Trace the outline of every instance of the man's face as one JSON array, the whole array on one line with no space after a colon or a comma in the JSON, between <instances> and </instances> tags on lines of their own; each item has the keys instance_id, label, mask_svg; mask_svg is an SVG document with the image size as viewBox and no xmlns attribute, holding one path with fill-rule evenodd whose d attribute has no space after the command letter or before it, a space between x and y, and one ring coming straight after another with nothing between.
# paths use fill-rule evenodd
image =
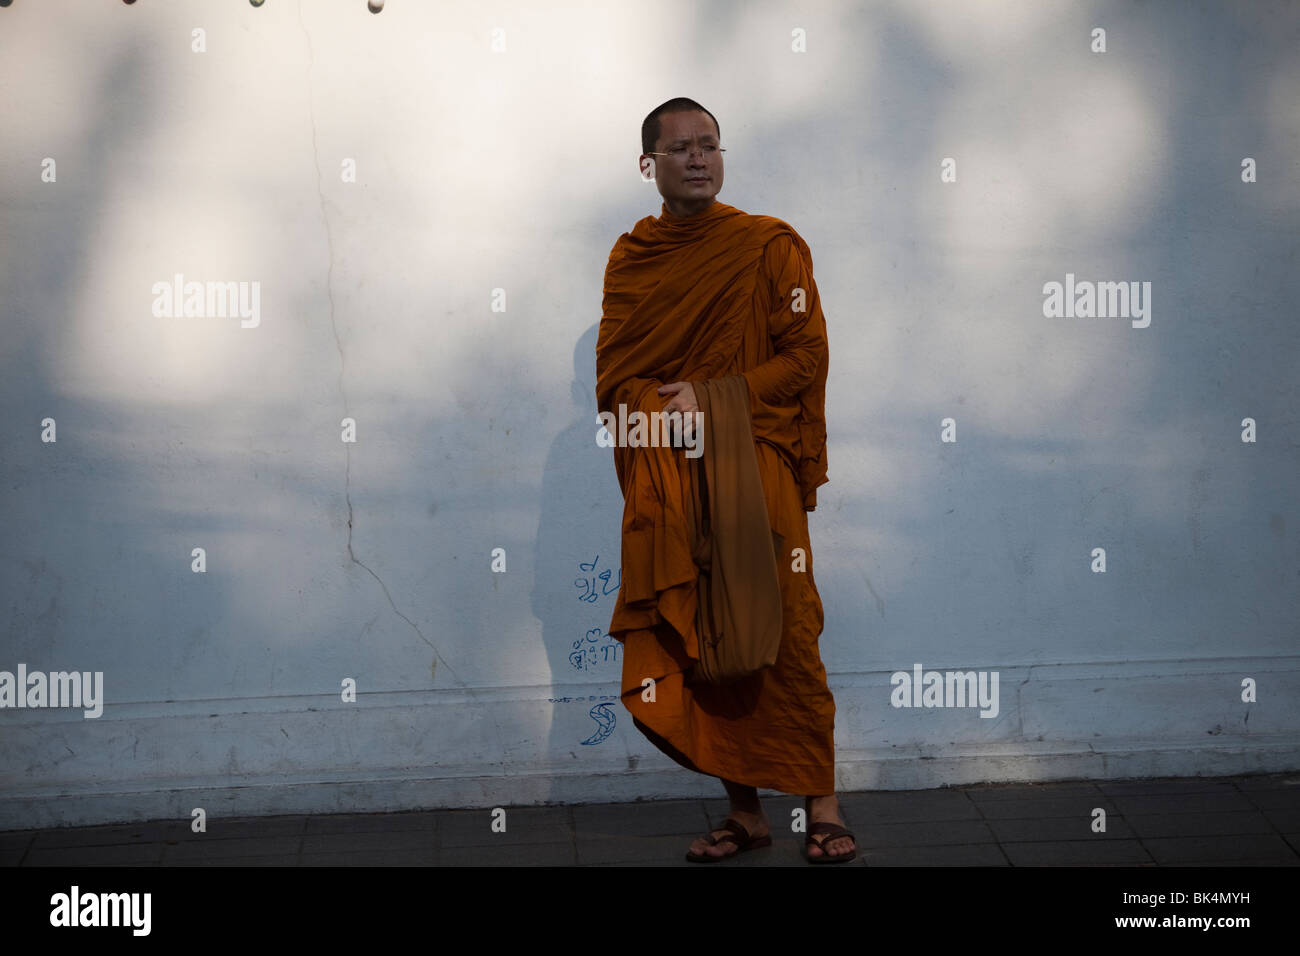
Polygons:
<instances>
[{"instance_id":1,"label":"man's face","mask_svg":"<svg viewBox=\"0 0 1300 956\"><path fill-rule=\"evenodd\" d=\"M669 210L677 214L681 210L692 212L702 211L712 203L723 184L723 164L717 129L708 114L699 111L663 114L660 118L660 134L655 150L668 155L642 155L640 159L642 171L647 169L646 160L654 160L654 178Z\"/></svg>"}]
</instances>

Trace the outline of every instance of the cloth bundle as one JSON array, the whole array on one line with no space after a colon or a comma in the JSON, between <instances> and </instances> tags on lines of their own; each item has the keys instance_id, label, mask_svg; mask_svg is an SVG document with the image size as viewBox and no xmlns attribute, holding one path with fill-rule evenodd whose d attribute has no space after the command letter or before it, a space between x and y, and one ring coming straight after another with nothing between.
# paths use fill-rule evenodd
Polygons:
<instances>
[{"instance_id":1,"label":"cloth bundle","mask_svg":"<svg viewBox=\"0 0 1300 956\"><path fill-rule=\"evenodd\" d=\"M703 418L702 455L692 463L697 470L685 506L693 559L699 570L696 624L699 641L699 657L688 679L708 683L724 683L754 674L776 662L782 635L782 603L777 561L784 548L782 539L770 527L750 422L750 395L745 377L738 375L692 383Z\"/></svg>"}]
</instances>

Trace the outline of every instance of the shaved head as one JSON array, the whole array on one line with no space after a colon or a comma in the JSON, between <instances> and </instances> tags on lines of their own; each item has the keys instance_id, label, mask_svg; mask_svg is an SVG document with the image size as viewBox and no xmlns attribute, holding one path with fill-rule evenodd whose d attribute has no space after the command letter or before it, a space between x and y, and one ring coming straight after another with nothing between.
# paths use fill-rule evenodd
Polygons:
<instances>
[{"instance_id":1,"label":"shaved head","mask_svg":"<svg viewBox=\"0 0 1300 956\"><path fill-rule=\"evenodd\" d=\"M712 120L715 131L720 139L720 127L713 114L696 101L683 97L679 97L669 100L654 109L643 121L641 134L643 155L655 152L657 143L662 131L660 118L666 114L699 111L705 113Z\"/></svg>"}]
</instances>

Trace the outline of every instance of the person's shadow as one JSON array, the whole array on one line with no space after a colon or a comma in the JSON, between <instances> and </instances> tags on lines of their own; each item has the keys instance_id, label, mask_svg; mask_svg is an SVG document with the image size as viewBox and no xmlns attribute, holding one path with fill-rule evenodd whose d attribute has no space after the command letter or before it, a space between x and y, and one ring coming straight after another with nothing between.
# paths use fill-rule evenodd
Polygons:
<instances>
[{"instance_id":1,"label":"person's shadow","mask_svg":"<svg viewBox=\"0 0 1300 956\"><path fill-rule=\"evenodd\" d=\"M595 347L599 324L593 324L579 339L574 350L574 377L570 392L577 410L574 422L557 435L548 453L542 478L542 497L533 557L534 579L530 598L532 613L538 618L552 678L550 735L542 761L556 774L592 772L594 762L601 772L635 768L642 742L619 698L623 646L606 634L621 581L620 555L623 497L616 478L611 448L597 445L598 424L595 394ZM573 797L569 787L551 789L559 800Z\"/></svg>"}]
</instances>

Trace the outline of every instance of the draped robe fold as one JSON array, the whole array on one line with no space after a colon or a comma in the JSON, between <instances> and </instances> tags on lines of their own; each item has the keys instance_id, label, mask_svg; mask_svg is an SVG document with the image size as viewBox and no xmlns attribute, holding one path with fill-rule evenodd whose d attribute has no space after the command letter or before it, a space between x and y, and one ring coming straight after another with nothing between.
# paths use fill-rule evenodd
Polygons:
<instances>
[{"instance_id":1,"label":"draped robe fold","mask_svg":"<svg viewBox=\"0 0 1300 956\"><path fill-rule=\"evenodd\" d=\"M816 489L827 480L824 403L828 358L827 334L807 244L787 223L772 217L750 215L716 200L704 213L680 219L662 208L660 217L646 217L615 242L605 274L603 309L597 344L597 406L601 413L661 412L673 396L656 393L662 384L743 376L749 387L751 425L770 529L786 550L777 560L782 612L781 642L775 665L728 685L687 680L700 651L697 618L699 571L692 556L689 501L698 499L699 463L674 447L614 447L615 468L625 501L622 529L622 578L608 633L623 643L622 700L640 730L661 750L687 768L747 785L802 795L834 792L834 705L818 650L824 612L814 579L806 512L816 508ZM653 701L643 683L653 678Z\"/></svg>"}]
</instances>

